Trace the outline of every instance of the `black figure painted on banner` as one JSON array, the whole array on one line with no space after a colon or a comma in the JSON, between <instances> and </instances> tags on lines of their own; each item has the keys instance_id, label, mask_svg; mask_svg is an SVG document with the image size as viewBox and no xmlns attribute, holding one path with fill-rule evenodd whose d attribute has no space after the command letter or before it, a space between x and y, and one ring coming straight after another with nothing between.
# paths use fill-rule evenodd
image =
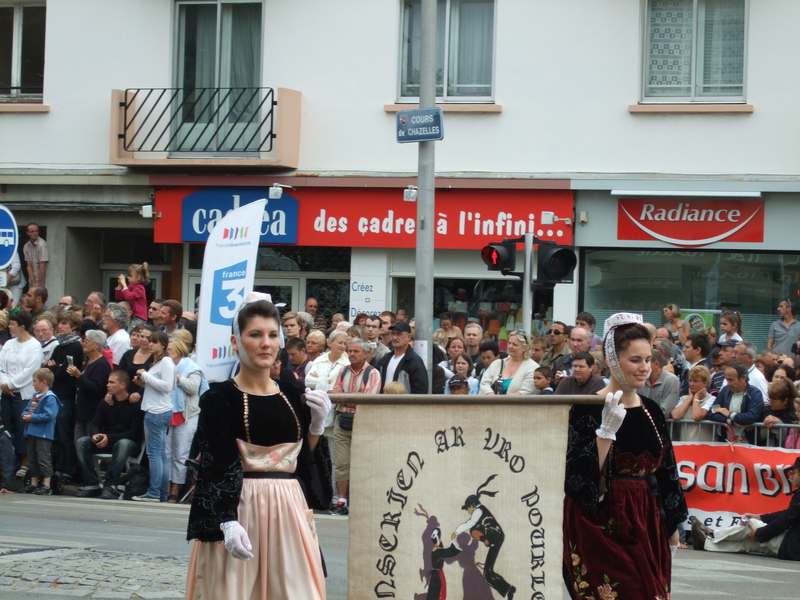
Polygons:
<instances>
[{"instance_id":1,"label":"black figure painted on banner","mask_svg":"<svg viewBox=\"0 0 800 600\"><path fill-rule=\"evenodd\" d=\"M485 581L503 597L512 600L516 591L515 587L510 585L503 577L494 571L494 566L505 538L503 530L494 516L480 501L480 496L484 495L494 497L498 492L488 492L482 490L498 475L494 474L477 489L475 494L468 496L462 508L469 513L470 518L456 528L451 537L454 541L459 534L468 531L472 537L485 545L489 548L485 563L483 573Z\"/></svg>"},{"instance_id":2,"label":"black figure painted on banner","mask_svg":"<svg viewBox=\"0 0 800 600\"><path fill-rule=\"evenodd\" d=\"M443 569L445 561L459 554L461 549L455 540L448 548L444 548L441 539L441 529L435 528L431 535L433 546L431 554L431 569L429 573L428 590L425 600L446 600L447 596L447 587L446 580Z\"/></svg>"}]
</instances>

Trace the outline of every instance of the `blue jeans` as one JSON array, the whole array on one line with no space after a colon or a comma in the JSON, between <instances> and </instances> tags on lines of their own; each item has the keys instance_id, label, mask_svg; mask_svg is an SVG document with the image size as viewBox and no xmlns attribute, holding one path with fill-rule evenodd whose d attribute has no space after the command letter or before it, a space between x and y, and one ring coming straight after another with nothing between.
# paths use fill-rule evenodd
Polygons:
<instances>
[{"instance_id":1,"label":"blue jeans","mask_svg":"<svg viewBox=\"0 0 800 600\"><path fill-rule=\"evenodd\" d=\"M145 495L166 501L168 496L169 470L169 464L166 451L166 439L168 427L172 418L172 411L159 414L148 413L144 416L145 441L149 464L150 478L150 486Z\"/></svg>"},{"instance_id":2,"label":"blue jeans","mask_svg":"<svg viewBox=\"0 0 800 600\"><path fill-rule=\"evenodd\" d=\"M83 477L84 489L96 489L100 486L93 456L95 454L106 454L111 453L112 457L110 465L104 476L104 484L111 482L120 477L127 464L128 458L138 455L140 445L129 439L122 439L116 442L113 447L99 448L92 443L91 437L87 436L79 439L75 444L78 459Z\"/></svg>"}]
</instances>

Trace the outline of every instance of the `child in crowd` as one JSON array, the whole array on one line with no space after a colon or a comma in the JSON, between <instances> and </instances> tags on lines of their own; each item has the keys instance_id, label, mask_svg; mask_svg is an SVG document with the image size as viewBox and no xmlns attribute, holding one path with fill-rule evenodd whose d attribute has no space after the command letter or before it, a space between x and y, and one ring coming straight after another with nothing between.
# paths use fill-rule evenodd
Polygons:
<instances>
[{"instance_id":1,"label":"child in crowd","mask_svg":"<svg viewBox=\"0 0 800 600\"><path fill-rule=\"evenodd\" d=\"M15 461L16 459L14 452L12 437L10 433L5 428L0 418L0 493L14 493L12 489L14 478Z\"/></svg>"},{"instance_id":2,"label":"child in crowd","mask_svg":"<svg viewBox=\"0 0 800 600\"><path fill-rule=\"evenodd\" d=\"M534 387L539 390L541 395L552 395L554 392L552 385L553 381L553 372L551 368L547 367L539 367L534 372Z\"/></svg>"},{"instance_id":3,"label":"child in crowd","mask_svg":"<svg viewBox=\"0 0 800 600\"><path fill-rule=\"evenodd\" d=\"M148 306L145 287L150 283L148 271L148 262L140 264L133 264L128 267L127 274L127 282L125 275L120 274L118 278L118 284L115 290L115 299L118 301L127 301L131 306L132 312L131 325L146 324L148 317Z\"/></svg>"},{"instance_id":4,"label":"child in crowd","mask_svg":"<svg viewBox=\"0 0 800 600\"><path fill-rule=\"evenodd\" d=\"M45 367L36 371L33 376L33 386L36 393L32 396L23 412L22 419L27 425L25 435L27 439L27 451L31 481L29 485L24 489L24 493L34 493L38 495L52 495L52 490L50 486L52 473L51 452L51 447L54 436L56 418L61 405L57 397L50 390L54 377L54 373Z\"/></svg>"}]
</instances>

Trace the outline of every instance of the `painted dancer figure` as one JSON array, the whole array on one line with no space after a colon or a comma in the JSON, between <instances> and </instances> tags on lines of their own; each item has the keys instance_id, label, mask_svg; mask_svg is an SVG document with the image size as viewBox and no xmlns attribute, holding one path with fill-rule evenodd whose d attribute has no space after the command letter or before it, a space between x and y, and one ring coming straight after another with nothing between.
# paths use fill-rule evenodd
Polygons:
<instances>
[{"instance_id":1,"label":"painted dancer figure","mask_svg":"<svg viewBox=\"0 0 800 600\"><path fill-rule=\"evenodd\" d=\"M428 590L425 600L446 600L447 596L447 587L445 575L443 569L446 560L459 554L462 550L458 545L457 541L454 540L448 548L444 548L441 538L441 528L435 528L431 535L431 539L433 543L433 548L431 554L431 569L429 573Z\"/></svg>"},{"instance_id":2,"label":"painted dancer figure","mask_svg":"<svg viewBox=\"0 0 800 600\"><path fill-rule=\"evenodd\" d=\"M510 585L503 577L494 571L494 566L505 538L503 530L494 516L480 501L480 496L485 495L494 497L498 492L488 492L482 490L498 475L494 474L476 490L476 494L468 496L462 508L468 512L470 518L456 528L451 537L454 541L462 533L468 531L473 538L486 545L489 549L485 562L483 573L485 581L503 597L512 600L516 591L515 587Z\"/></svg>"}]
</instances>

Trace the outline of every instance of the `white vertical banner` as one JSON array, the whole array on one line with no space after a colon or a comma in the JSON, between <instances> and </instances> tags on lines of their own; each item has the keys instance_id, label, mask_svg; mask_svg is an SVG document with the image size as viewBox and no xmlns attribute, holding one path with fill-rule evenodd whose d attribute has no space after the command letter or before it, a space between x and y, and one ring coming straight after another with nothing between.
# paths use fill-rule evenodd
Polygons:
<instances>
[{"instance_id":1,"label":"white vertical banner","mask_svg":"<svg viewBox=\"0 0 800 600\"><path fill-rule=\"evenodd\" d=\"M231 342L233 315L247 293L252 290L255 275L257 254L266 199L262 199L229 212L212 230L206 243L202 273L197 342L197 362L210 382L227 380L236 361Z\"/></svg>"}]
</instances>

